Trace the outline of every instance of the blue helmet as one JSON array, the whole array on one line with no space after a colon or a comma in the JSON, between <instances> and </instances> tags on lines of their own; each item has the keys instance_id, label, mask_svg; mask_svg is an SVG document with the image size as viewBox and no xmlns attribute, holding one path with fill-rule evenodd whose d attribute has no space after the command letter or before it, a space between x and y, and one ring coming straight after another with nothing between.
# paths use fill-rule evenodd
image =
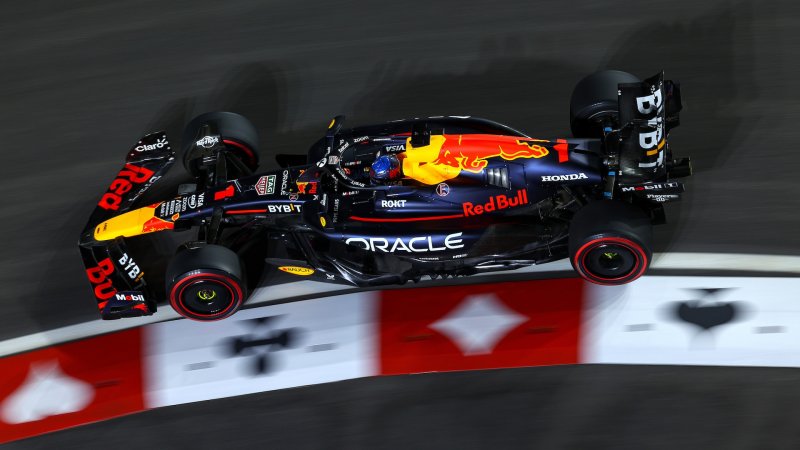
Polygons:
<instances>
[{"instance_id":1,"label":"blue helmet","mask_svg":"<svg viewBox=\"0 0 800 450\"><path fill-rule=\"evenodd\" d=\"M397 162L396 158L391 157L388 155L381 155L372 164L370 174L374 179L385 180L391 178L393 171L397 169Z\"/></svg>"}]
</instances>

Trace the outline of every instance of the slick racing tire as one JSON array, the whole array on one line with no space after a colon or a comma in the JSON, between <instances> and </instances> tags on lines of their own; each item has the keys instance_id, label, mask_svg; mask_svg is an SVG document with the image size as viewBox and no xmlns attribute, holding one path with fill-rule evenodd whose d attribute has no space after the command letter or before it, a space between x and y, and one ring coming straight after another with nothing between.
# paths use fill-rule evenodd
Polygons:
<instances>
[{"instance_id":1,"label":"slick racing tire","mask_svg":"<svg viewBox=\"0 0 800 450\"><path fill-rule=\"evenodd\" d=\"M577 212L570 225L569 240L569 252L572 265L578 274L588 281L603 285L618 285L631 282L642 276L648 269L652 255L651 245L652 237L652 225L648 216L636 206L616 200L601 200L589 204Z\"/></svg>"},{"instance_id":2,"label":"slick racing tire","mask_svg":"<svg viewBox=\"0 0 800 450\"><path fill-rule=\"evenodd\" d=\"M225 247L216 245L207 245L197 248L183 249L176 254L168 266L166 276L166 291L170 304L174 310L184 317L200 321L211 321L224 319L235 313L241 307L246 296L246 287L242 279L243 273L240 260L236 253Z\"/></svg>"},{"instance_id":3,"label":"slick racing tire","mask_svg":"<svg viewBox=\"0 0 800 450\"><path fill-rule=\"evenodd\" d=\"M577 138L599 138L603 136L602 124L605 119L609 119L616 124L618 116L618 84L625 83L636 83L641 81L635 76L626 72L615 70L606 70L589 75L578 82L573 91L570 102L570 123L573 136Z\"/></svg>"},{"instance_id":4,"label":"slick racing tire","mask_svg":"<svg viewBox=\"0 0 800 450\"><path fill-rule=\"evenodd\" d=\"M258 146L258 134L253 124L244 116L230 112L209 112L196 117L185 127L182 138L183 165L189 173L196 177L200 175L199 164L200 160L194 146L195 139L201 127L205 124L214 124L221 136L227 152L236 157L247 167L252 171L256 171L259 165Z\"/></svg>"}]
</instances>

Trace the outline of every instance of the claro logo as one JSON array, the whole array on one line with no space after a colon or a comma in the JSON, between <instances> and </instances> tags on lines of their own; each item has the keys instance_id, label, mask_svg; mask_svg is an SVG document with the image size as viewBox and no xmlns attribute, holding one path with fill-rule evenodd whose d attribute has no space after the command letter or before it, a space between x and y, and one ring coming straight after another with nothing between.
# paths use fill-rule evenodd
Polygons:
<instances>
[{"instance_id":1,"label":"claro logo","mask_svg":"<svg viewBox=\"0 0 800 450\"><path fill-rule=\"evenodd\" d=\"M426 236L414 237L405 239L400 237L392 239L378 237L372 238L350 238L345 241L346 244L356 246L368 251L380 251L389 253L400 252L415 253L430 252L459 249L465 247L461 238L462 232L447 235L444 239L442 245L438 246L434 244L434 237L430 236Z\"/></svg>"},{"instance_id":2,"label":"claro logo","mask_svg":"<svg viewBox=\"0 0 800 450\"><path fill-rule=\"evenodd\" d=\"M138 152L150 151L163 148L167 145L166 137L162 137L152 144L142 144L135 147L134 150Z\"/></svg>"},{"instance_id":3,"label":"claro logo","mask_svg":"<svg viewBox=\"0 0 800 450\"><path fill-rule=\"evenodd\" d=\"M98 207L108 210L118 210L122 200L122 196L131 190L134 184L142 184L151 178L154 174L154 172L146 168L133 165L128 162L118 174L116 179L110 185L107 191L98 203Z\"/></svg>"}]
</instances>

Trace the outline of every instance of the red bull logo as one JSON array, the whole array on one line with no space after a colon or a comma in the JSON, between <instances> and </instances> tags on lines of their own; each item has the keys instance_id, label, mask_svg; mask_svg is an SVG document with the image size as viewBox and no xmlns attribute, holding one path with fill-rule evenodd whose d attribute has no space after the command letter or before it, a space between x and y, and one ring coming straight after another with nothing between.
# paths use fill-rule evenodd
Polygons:
<instances>
[{"instance_id":1,"label":"red bull logo","mask_svg":"<svg viewBox=\"0 0 800 450\"><path fill-rule=\"evenodd\" d=\"M87 276L94 288L94 293L99 303L98 305L99 309L103 309L109 299L117 293L109 277L115 272L114 266L110 258L106 258L98 263L97 267L88 268L86 271Z\"/></svg>"},{"instance_id":2,"label":"red bull logo","mask_svg":"<svg viewBox=\"0 0 800 450\"><path fill-rule=\"evenodd\" d=\"M549 141L530 139L523 139L513 136L487 135L431 135L429 145L414 148L408 139L403 161L403 175L424 183L433 185L457 177L462 170L478 173L486 168L490 158L501 158L505 160L513 160L521 158L541 158L549 155L549 149L545 146Z\"/></svg>"},{"instance_id":3,"label":"red bull logo","mask_svg":"<svg viewBox=\"0 0 800 450\"><path fill-rule=\"evenodd\" d=\"M437 158L433 163L449 166L476 173L484 169L488 164L488 159L498 157L508 161L520 158L541 158L549 154L548 149L536 143L545 141L521 140L515 138L513 142L500 142L496 136L482 139L469 139L468 145L462 145L462 139L460 135L458 145L450 145L442 147Z\"/></svg>"},{"instance_id":4,"label":"red bull logo","mask_svg":"<svg viewBox=\"0 0 800 450\"><path fill-rule=\"evenodd\" d=\"M117 177L110 185L107 192L103 196L97 205L102 209L117 211L123 200L123 195L129 192L135 184L141 184L151 179L154 174L153 170L127 163L122 170L118 173Z\"/></svg>"},{"instance_id":5,"label":"red bull logo","mask_svg":"<svg viewBox=\"0 0 800 450\"><path fill-rule=\"evenodd\" d=\"M317 194L317 182L301 182L296 182L298 189L299 194Z\"/></svg>"},{"instance_id":6,"label":"red bull logo","mask_svg":"<svg viewBox=\"0 0 800 450\"><path fill-rule=\"evenodd\" d=\"M467 217L480 215L508 208L512 208L528 204L527 190L523 189L519 189L514 197L509 197L502 194L490 197L489 201L484 204L474 204L470 202L466 202L462 204L464 216Z\"/></svg>"},{"instance_id":7,"label":"red bull logo","mask_svg":"<svg viewBox=\"0 0 800 450\"><path fill-rule=\"evenodd\" d=\"M174 223L154 216L145 222L142 227L142 233L148 233L166 230L174 229Z\"/></svg>"}]
</instances>

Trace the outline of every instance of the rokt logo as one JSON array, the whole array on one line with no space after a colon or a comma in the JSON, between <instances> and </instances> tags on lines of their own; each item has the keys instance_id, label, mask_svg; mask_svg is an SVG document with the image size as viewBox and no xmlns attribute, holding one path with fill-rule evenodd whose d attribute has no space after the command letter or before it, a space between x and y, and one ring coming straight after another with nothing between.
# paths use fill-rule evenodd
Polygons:
<instances>
[{"instance_id":1,"label":"rokt logo","mask_svg":"<svg viewBox=\"0 0 800 450\"><path fill-rule=\"evenodd\" d=\"M384 208L401 208L405 207L406 201L408 200L381 200L380 205Z\"/></svg>"}]
</instances>

